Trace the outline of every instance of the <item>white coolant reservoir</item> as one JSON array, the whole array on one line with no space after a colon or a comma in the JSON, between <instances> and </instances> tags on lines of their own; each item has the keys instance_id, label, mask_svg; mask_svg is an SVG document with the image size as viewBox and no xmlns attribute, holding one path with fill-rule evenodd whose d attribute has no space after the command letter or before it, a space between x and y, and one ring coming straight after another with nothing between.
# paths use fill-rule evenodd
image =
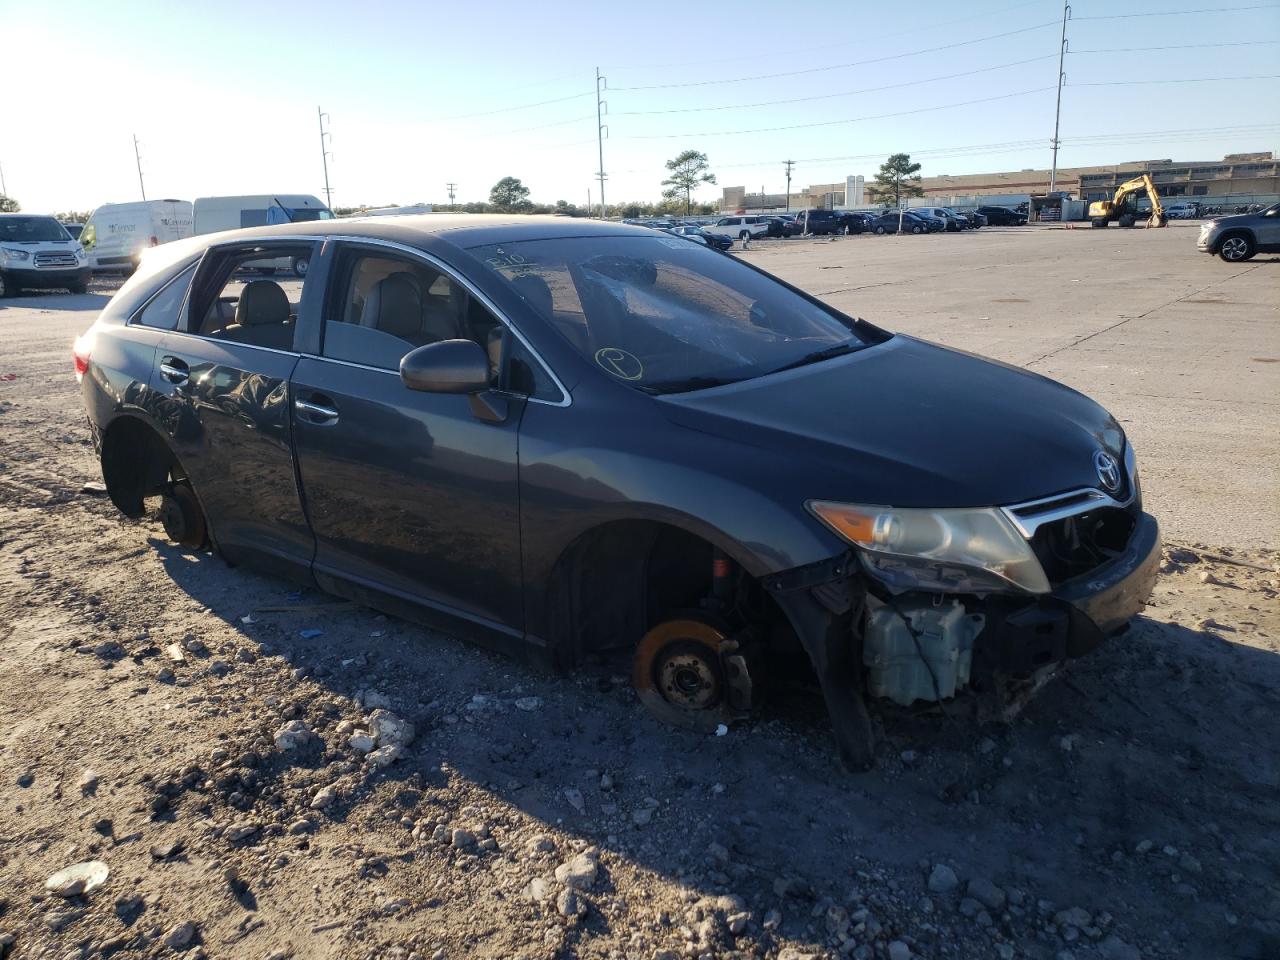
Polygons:
<instances>
[{"instance_id":1,"label":"white coolant reservoir","mask_svg":"<svg viewBox=\"0 0 1280 960\"><path fill-rule=\"evenodd\" d=\"M889 606L877 605L869 608L863 646L863 663L866 668L869 692L873 696L886 698L906 707L917 700L933 701L952 697L969 682L974 640L983 628L985 618L979 614L968 614L960 601L951 600L938 604L897 604L903 616ZM918 637L919 649L903 617L910 621ZM933 678L938 682L936 695Z\"/></svg>"}]
</instances>

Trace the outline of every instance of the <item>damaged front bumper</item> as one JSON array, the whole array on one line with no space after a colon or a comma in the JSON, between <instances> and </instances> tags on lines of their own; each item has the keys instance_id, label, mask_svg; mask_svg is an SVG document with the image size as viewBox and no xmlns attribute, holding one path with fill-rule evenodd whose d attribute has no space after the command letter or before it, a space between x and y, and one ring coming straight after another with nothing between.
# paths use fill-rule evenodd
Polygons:
<instances>
[{"instance_id":1,"label":"damaged front bumper","mask_svg":"<svg viewBox=\"0 0 1280 960\"><path fill-rule=\"evenodd\" d=\"M815 668L833 723L843 759L852 767L870 766L874 744L863 696L877 694L901 703L948 698L975 678L996 676L1030 681L1058 663L1090 653L1106 637L1123 631L1143 608L1153 589L1161 557L1160 531L1154 516L1140 512L1124 549L1085 575L1056 584L1049 594L993 594L985 595L921 593L891 594L861 569L856 551L769 577L763 582L788 617Z\"/></svg>"}]
</instances>

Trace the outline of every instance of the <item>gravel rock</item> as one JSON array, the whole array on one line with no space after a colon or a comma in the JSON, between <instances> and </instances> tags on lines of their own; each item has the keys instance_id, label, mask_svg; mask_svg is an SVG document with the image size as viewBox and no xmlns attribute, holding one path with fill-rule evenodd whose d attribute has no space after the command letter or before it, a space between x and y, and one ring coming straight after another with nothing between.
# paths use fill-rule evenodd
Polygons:
<instances>
[{"instance_id":1,"label":"gravel rock","mask_svg":"<svg viewBox=\"0 0 1280 960\"><path fill-rule=\"evenodd\" d=\"M313 797L310 803L311 809L322 809L331 805L338 799L338 793L337 788L333 785L327 785L319 790Z\"/></svg>"},{"instance_id":2,"label":"gravel rock","mask_svg":"<svg viewBox=\"0 0 1280 960\"><path fill-rule=\"evenodd\" d=\"M960 881L953 869L945 864L938 863L934 866L928 878L928 887L931 892L938 893L949 893L958 887Z\"/></svg>"},{"instance_id":3,"label":"gravel rock","mask_svg":"<svg viewBox=\"0 0 1280 960\"><path fill-rule=\"evenodd\" d=\"M294 720L286 723L277 729L274 734L274 742L277 748L283 751L290 751L302 749L308 746L314 735L305 722L300 720Z\"/></svg>"},{"instance_id":4,"label":"gravel rock","mask_svg":"<svg viewBox=\"0 0 1280 960\"><path fill-rule=\"evenodd\" d=\"M526 851L531 856L543 853L549 853L555 851L555 844L552 839L544 835L539 835L530 839L526 845Z\"/></svg>"},{"instance_id":5,"label":"gravel rock","mask_svg":"<svg viewBox=\"0 0 1280 960\"><path fill-rule=\"evenodd\" d=\"M450 838L451 845L457 849L462 849L471 847L475 845L476 841L475 835L470 831L461 828L457 828L452 831Z\"/></svg>"},{"instance_id":6,"label":"gravel rock","mask_svg":"<svg viewBox=\"0 0 1280 960\"><path fill-rule=\"evenodd\" d=\"M1139 950L1112 934L1097 945L1098 953L1106 960L1141 960L1141 955Z\"/></svg>"},{"instance_id":7,"label":"gravel rock","mask_svg":"<svg viewBox=\"0 0 1280 960\"><path fill-rule=\"evenodd\" d=\"M590 890L598 877L598 858L583 852L555 869L555 879L567 887L580 890Z\"/></svg>"},{"instance_id":8,"label":"gravel rock","mask_svg":"<svg viewBox=\"0 0 1280 960\"><path fill-rule=\"evenodd\" d=\"M367 762L375 768L385 768L403 757L406 752L404 746L399 744L388 744L371 751L366 758Z\"/></svg>"},{"instance_id":9,"label":"gravel rock","mask_svg":"<svg viewBox=\"0 0 1280 960\"><path fill-rule=\"evenodd\" d=\"M97 788L99 780L98 774L93 769L86 769L81 775L77 782L77 787L82 793L89 794L93 793Z\"/></svg>"},{"instance_id":10,"label":"gravel rock","mask_svg":"<svg viewBox=\"0 0 1280 960\"><path fill-rule=\"evenodd\" d=\"M518 710L529 712L534 712L540 709L542 705L542 701L540 697L531 696L517 699L514 703Z\"/></svg>"},{"instance_id":11,"label":"gravel rock","mask_svg":"<svg viewBox=\"0 0 1280 960\"><path fill-rule=\"evenodd\" d=\"M544 901L550 898L554 890L553 885L541 878L534 878L522 889L522 895L528 900L532 902L539 902Z\"/></svg>"},{"instance_id":12,"label":"gravel rock","mask_svg":"<svg viewBox=\"0 0 1280 960\"><path fill-rule=\"evenodd\" d=\"M414 725L388 710L379 708L373 711L368 718L368 726L379 747L396 746L405 747L413 741L415 734Z\"/></svg>"},{"instance_id":13,"label":"gravel rock","mask_svg":"<svg viewBox=\"0 0 1280 960\"><path fill-rule=\"evenodd\" d=\"M910 960L912 953L908 945L902 941L895 940L889 943L888 948L888 952L889 960Z\"/></svg>"},{"instance_id":14,"label":"gravel rock","mask_svg":"<svg viewBox=\"0 0 1280 960\"><path fill-rule=\"evenodd\" d=\"M564 797L571 807L580 814L585 811L585 800L581 791L575 788L566 788L563 792Z\"/></svg>"},{"instance_id":15,"label":"gravel rock","mask_svg":"<svg viewBox=\"0 0 1280 960\"><path fill-rule=\"evenodd\" d=\"M1056 912L1053 918L1055 924L1059 927L1068 927L1083 928L1092 925L1092 917L1087 911L1079 907L1073 907Z\"/></svg>"},{"instance_id":16,"label":"gravel rock","mask_svg":"<svg viewBox=\"0 0 1280 960\"><path fill-rule=\"evenodd\" d=\"M587 908L585 902L574 889L564 888L556 899L556 909L561 916L571 921L575 921L586 913Z\"/></svg>"},{"instance_id":17,"label":"gravel rock","mask_svg":"<svg viewBox=\"0 0 1280 960\"><path fill-rule=\"evenodd\" d=\"M173 926L165 933L162 941L165 946L175 951L184 950L196 936L197 930L196 924L191 921L184 921Z\"/></svg>"},{"instance_id":18,"label":"gravel rock","mask_svg":"<svg viewBox=\"0 0 1280 960\"><path fill-rule=\"evenodd\" d=\"M977 900L990 909L997 911L1003 910L1006 900L1006 895L1003 889L986 879L978 877L971 880L967 886L967 892L969 896Z\"/></svg>"},{"instance_id":19,"label":"gravel rock","mask_svg":"<svg viewBox=\"0 0 1280 960\"><path fill-rule=\"evenodd\" d=\"M376 742L373 736L365 730L358 730L353 733L351 733L347 741L350 748L354 751L360 754L368 754L374 750Z\"/></svg>"}]
</instances>

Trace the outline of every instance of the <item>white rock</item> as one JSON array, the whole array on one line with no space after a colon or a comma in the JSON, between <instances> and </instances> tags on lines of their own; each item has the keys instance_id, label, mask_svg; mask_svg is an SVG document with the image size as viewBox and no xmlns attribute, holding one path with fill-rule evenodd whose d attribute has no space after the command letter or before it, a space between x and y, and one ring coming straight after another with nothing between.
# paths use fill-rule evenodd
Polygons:
<instances>
[{"instance_id":1,"label":"white rock","mask_svg":"<svg viewBox=\"0 0 1280 960\"><path fill-rule=\"evenodd\" d=\"M381 746L367 754L367 762L376 768L382 768L388 766L403 757L405 753L404 747L398 744L391 744L385 746Z\"/></svg>"},{"instance_id":2,"label":"white rock","mask_svg":"<svg viewBox=\"0 0 1280 960\"><path fill-rule=\"evenodd\" d=\"M319 790L313 797L310 803L310 807L314 809L322 809L334 803L338 798L338 792L336 787L332 785L327 785Z\"/></svg>"},{"instance_id":3,"label":"white rock","mask_svg":"<svg viewBox=\"0 0 1280 960\"><path fill-rule=\"evenodd\" d=\"M366 731L361 730L357 730L348 737L348 745L354 751L361 754L367 754L373 751L376 744L373 736Z\"/></svg>"},{"instance_id":4,"label":"white rock","mask_svg":"<svg viewBox=\"0 0 1280 960\"><path fill-rule=\"evenodd\" d=\"M195 923L191 921L184 921L173 926L165 934L163 940L164 945L175 951L183 950L189 945L195 936L197 931Z\"/></svg>"},{"instance_id":5,"label":"white rock","mask_svg":"<svg viewBox=\"0 0 1280 960\"><path fill-rule=\"evenodd\" d=\"M566 788L563 793L568 803L579 813L585 812L585 801L582 792L575 788Z\"/></svg>"},{"instance_id":6,"label":"white rock","mask_svg":"<svg viewBox=\"0 0 1280 960\"><path fill-rule=\"evenodd\" d=\"M384 709L375 709L368 718L368 726L379 747L392 746L405 747L413 741L415 733L413 724Z\"/></svg>"},{"instance_id":7,"label":"white rock","mask_svg":"<svg viewBox=\"0 0 1280 960\"><path fill-rule=\"evenodd\" d=\"M960 883L953 869L945 864L936 864L933 868L928 879L928 887L930 891L937 893L947 893L953 891Z\"/></svg>"},{"instance_id":8,"label":"white rock","mask_svg":"<svg viewBox=\"0 0 1280 960\"><path fill-rule=\"evenodd\" d=\"M598 873L598 864L597 857L582 853L557 867L555 871L555 879L567 887L582 890L589 890L595 883Z\"/></svg>"},{"instance_id":9,"label":"white rock","mask_svg":"<svg viewBox=\"0 0 1280 960\"><path fill-rule=\"evenodd\" d=\"M545 835L537 835L529 840L526 845L526 850L528 854L533 855L552 852L555 848L554 841Z\"/></svg>"},{"instance_id":10,"label":"white rock","mask_svg":"<svg viewBox=\"0 0 1280 960\"><path fill-rule=\"evenodd\" d=\"M305 722L300 720L294 720L286 723L275 731L274 740L276 747L281 750L290 751L306 747L314 735Z\"/></svg>"},{"instance_id":11,"label":"white rock","mask_svg":"<svg viewBox=\"0 0 1280 960\"><path fill-rule=\"evenodd\" d=\"M97 787L99 780L98 774L93 769L86 769L81 775L77 783L78 789L83 793L92 793Z\"/></svg>"},{"instance_id":12,"label":"white rock","mask_svg":"<svg viewBox=\"0 0 1280 960\"><path fill-rule=\"evenodd\" d=\"M534 878L523 888L522 895L528 900L534 902L539 902L544 901L552 895L554 889L552 885L542 878Z\"/></svg>"},{"instance_id":13,"label":"white rock","mask_svg":"<svg viewBox=\"0 0 1280 960\"><path fill-rule=\"evenodd\" d=\"M515 705L519 710L527 712L533 712L539 710L542 705L542 700L538 697L531 696L520 698L514 701Z\"/></svg>"},{"instance_id":14,"label":"white rock","mask_svg":"<svg viewBox=\"0 0 1280 960\"><path fill-rule=\"evenodd\" d=\"M556 907L560 915L570 920L575 920L586 913L586 904L574 889L566 888L557 896Z\"/></svg>"}]
</instances>

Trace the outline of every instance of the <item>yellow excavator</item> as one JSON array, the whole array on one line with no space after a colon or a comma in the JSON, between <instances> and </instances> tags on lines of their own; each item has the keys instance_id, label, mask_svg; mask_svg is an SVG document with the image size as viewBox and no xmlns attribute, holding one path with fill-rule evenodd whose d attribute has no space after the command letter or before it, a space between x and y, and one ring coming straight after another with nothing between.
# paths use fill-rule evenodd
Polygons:
<instances>
[{"instance_id":1,"label":"yellow excavator","mask_svg":"<svg viewBox=\"0 0 1280 960\"><path fill-rule=\"evenodd\" d=\"M1116 189L1113 199L1090 202L1088 213L1094 228L1106 228L1113 219L1122 227L1134 227L1138 219L1137 202L1140 193L1145 191L1151 202L1151 214L1145 225L1149 227L1166 227L1168 219L1150 175L1145 173L1122 184Z\"/></svg>"}]
</instances>

